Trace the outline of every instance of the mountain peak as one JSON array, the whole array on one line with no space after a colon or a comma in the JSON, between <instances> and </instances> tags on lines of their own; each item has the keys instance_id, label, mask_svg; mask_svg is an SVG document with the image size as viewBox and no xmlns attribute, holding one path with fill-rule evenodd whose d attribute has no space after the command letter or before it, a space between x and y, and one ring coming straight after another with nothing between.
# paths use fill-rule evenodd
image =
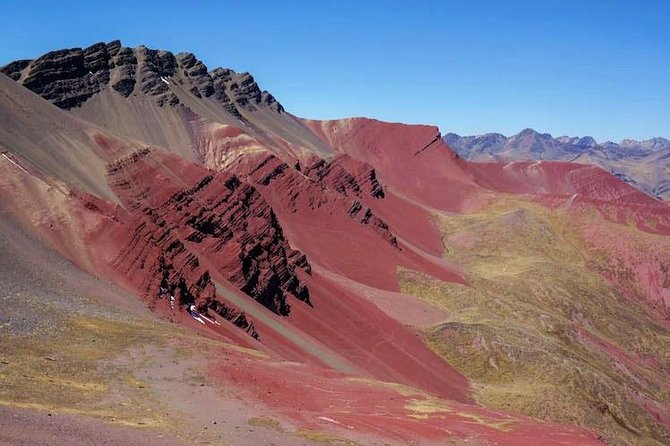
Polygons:
<instances>
[{"instance_id":1,"label":"mountain peak","mask_svg":"<svg viewBox=\"0 0 670 446\"><path fill-rule=\"evenodd\" d=\"M536 136L541 134L535 130L531 128L525 128L516 135L519 136L532 135Z\"/></svg>"},{"instance_id":2,"label":"mountain peak","mask_svg":"<svg viewBox=\"0 0 670 446\"><path fill-rule=\"evenodd\" d=\"M271 94L262 91L249 73L238 73L228 68L217 68L211 71L191 53L180 53L176 55L169 51L152 49L144 45L134 48L124 47L119 39L107 43L99 42L85 48L74 48L52 51L32 60L19 60L2 67L0 71L61 108L70 109L78 107L95 95L108 89L124 97L150 96L160 107L181 105L188 95L201 100L207 98L216 102L235 117L242 117L242 110L250 112L266 107L280 114L284 109Z\"/></svg>"}]
</instances>

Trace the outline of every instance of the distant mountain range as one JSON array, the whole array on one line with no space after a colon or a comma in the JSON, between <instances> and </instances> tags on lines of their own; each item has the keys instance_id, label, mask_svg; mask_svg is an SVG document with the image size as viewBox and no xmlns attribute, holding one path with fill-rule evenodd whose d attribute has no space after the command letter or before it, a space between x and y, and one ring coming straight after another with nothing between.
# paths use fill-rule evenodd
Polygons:
<instances>
[{"instance_id":1,"label":"distant mountain range","mask_svg":"<svg viewBox=\"0 0 670 446\"><path fill-rule=\"evenodd\" d=\"M529 159L536 160L558 160L597 165L609 171L644 192L663 200L670 200L670 140L659 137L643 141L628 139L615 143L610 141L599 143L592 137L571 137L567 136L555 137L547 133L540 133L532 129L526 129L515 135L507 137L498 133L490 133L473 136L461 136L454 133L447 133L442 139L465 159L477 161L512 161Z\"/></svg>"}]
</instances>

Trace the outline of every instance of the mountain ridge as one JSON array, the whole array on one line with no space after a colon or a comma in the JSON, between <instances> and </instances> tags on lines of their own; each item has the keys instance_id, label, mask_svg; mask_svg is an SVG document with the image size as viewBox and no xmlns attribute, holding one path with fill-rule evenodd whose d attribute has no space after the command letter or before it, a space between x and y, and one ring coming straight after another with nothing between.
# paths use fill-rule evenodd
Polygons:
<instances>
[{"instance_id":1,"label":"mountain ridge","mask_svg":"<svg viewBox=\"0 0 670 446\"><path fill-rule=\"evenodd\" d=\"M561 136L556 138L547 133L541 133L529 128L508 137L498 133L491 133L469 136L461 136L455 133L449 133L443 136L444 141L465 158L476 161L510 161L526 159L541 160L563 160L598 165L646 193L663 200L670 200L670 140L662 137L656 137L645 140L624 139L618 143L607 141L600 143L590 136L580 137Z\"/></svg>"},{"instance_id":2,"label":"mountain ridge","mask_svg":"<svg viewBox=\"0 0 670 446\"><path fill-rule=\"evenodd\" d=\"M280 113L284 109L266 90L262 92L249 72L238 73L230 69L220 67L210 70L191 53L182 52L175 54L168 51L150 49L143 45L134 48L124 47L118 39L108 43L98 42L86 48L74 48L52 51L32 60L26 59L12 62L0 68L1 72L64 109L78 107L108 84L120 95L128 97L138 89L143 93L155 97L159 107L167 104L176 105L180 99L169 91L167 78L174 76L178 70L192 83L186 87L197 96L213 97L224 105L232 114L239 115L238 107L250 108L265 105Z\"/></svg>"},{"instance_id":3,"label":"mountain ridge","mask_svg":"<svg viewBox=\"0 0 670 446\"><path fill-rule=\"evenodd\" d=\"M207 401L215 401L222 383L237 399L225 417L255 416L248 424L280 426L281 435L311 435L318 440L332 436L366 444L423 442L427 444L596 445L611 442L657 446L670 438L670 384L665 376L670 363L664 344L670 318L670 208L595 165L555 161L470 162L445 143L437 127L355 118L324 121L301 118L257 98L260 88L212 75L192 57L141 47L126 50L113 41L84 49L57 51L10 69L16 81L0 73L0 145L0 224L11 221L95 279L114 284L145 305L173 337L193 330L207 342L183 335L177 343L202 354L197 370L209 384ZM51 392L41 397L66 410L68 401ZM155 395L162 398L181 383L175 379ZM37 314L52 315L38 300ZM526 130L519 139L534 139L534 133ZM3 353L13 346L2 337ZM12 318L9 331L22 328ZM25 297L9 294L20 305Z\"/></svg>"},{"instance_id":4,"label":"mountain ridge","mask_svg":"<svg viewBox=\"0 0 670 446\"><path fill-rule=\"evenodd\" d=\"M531 128L525 128L517 133L509 136L496 132L491 132L473 135L464 136L453 132L449 132L443 136L445 139L457 141L461 139L472 140L481 140L500 139L504 141L517 138L523 135L531 135L548 139L552 139L558 142L584 148L588 148L597 146L602 147L624 149L641 150L648 153L667 149L670 145L670 140L664 137L659 136L641 140L630 138L625 138L617 143L610 140L605 140L597 143L596 139L590 136L575 136L563 135L554 137L552 134L540 132Z\"/></svg>"}]
</instances>

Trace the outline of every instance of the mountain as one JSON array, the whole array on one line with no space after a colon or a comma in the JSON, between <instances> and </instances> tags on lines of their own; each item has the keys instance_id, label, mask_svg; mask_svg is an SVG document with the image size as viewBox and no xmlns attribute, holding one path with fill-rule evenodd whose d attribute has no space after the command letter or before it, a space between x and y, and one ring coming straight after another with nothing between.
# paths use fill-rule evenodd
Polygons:
<instances>
[{"instance_id":1,"label":"mountain","mask_svg":"<svg viewBox=\"0 0 670 446\"><path fill-rule=\"evenodd\" d=\"M530 129L525 129L518 134L508 137L495 133L463 137L450 132L444 136L444 141L466 159L478 161L554 160L569 161L596 165L601 167L646 193L663 200L670 199L670 140L663 138L654 138L644 141L639 141L628 139L615 143L609 141L599 144L591 137L573 137L563 136L555 138L548 134L542 134Z\"/></svg>"},{"instance_id":2,"label":"mountain","mask_svg":"<svg viewBox=\"0 0 670 446\"><path fill-rule=\"evenodd\" d=\"M453 152L436 127L383 122L365 118L319 121L294 116L248 74L223 68L209 69L192 54L124 47L116 41L54 52L5 65L0 76L0 281L3 291L0 313L0 406L3 442L56 444L123 443L345 444L660 445L670 441L670 356L670 206L643 193L598 166L568 162L535 161L474 163ZM535 152L562 150L552 139L525 133Z\"/></svg>"}]
</instances>

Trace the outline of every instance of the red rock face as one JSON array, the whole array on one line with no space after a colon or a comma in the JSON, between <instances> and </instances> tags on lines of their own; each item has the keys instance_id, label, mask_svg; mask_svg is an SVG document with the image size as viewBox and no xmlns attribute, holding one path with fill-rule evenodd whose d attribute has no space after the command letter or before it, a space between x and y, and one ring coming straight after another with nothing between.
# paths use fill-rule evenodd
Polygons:
<instances>
[{"instance_id":1,"label":"red rock face","mask_svg":"<svg viewBox=\"0 0 670 446\"><path fill-rule=\"evenodd\" d=\"M213 173L194 165L145 149L109 165L108 181L127 209L133 212L136 223L132 224L130 241L114 260L114 265L121 273L134 278L133 282L142 287L145 297L159 296L161 287L177 297L182 305L196 304L202 309L210 308L226 317L231 315L227 306L216 300L214 287L208 268L215 268L233 285L275 313L286 316L291 312L285 295L289 294L310 305L309 290L296 275L297 268L309 273L310 268L304 255L290 248L274 213L256 190L233 175L225 173Z\"/></svg>"},{"instance_id":2,"label":"red rock face","mask_svg":"<svg viewBox=\"0 0 670 446\"><path fill-rule=\"evenodd\" d=\"M312 212L322 208L328 209L331 214L335 213L339 214L346 213L353 220L371 229L392 246L399 249L398 242L387 222L374 215L371 209L363 205L362 200L370 198L383 199L385 191L376 179L374 169L361 163L357 166L360 170L352 174L342 164L357 164L345 155L330 162L320 159L305 167L301 167L299 163L293 168L273 155L268 155L259 161L253 160L254 167L248 170L245 174L255 184L262 188L270 188L280 193L282 207L287 207L293 214L306 211ZM356 177L356 173L360 178L360 183Z\"/></svg>"},{"instance_id":3,"label":"red rock face","mask_svg":"<svg viewBox=\"0 0 670 446\"><path fill-rule=\"evenodd\" d=\"M438 128L430 126L415 126L387 123L361 118L336 121L304 121L314 132L340 152L374 166L382 182L392 190L419 204L442 210L457 210L469 208L479 201L478 193L483 192L475 183L466 168L466 164L440 140Z\"/></svg>"},{"instance_id":4,"label":"red rock face","mask_svg":"<svg viewBox=\"0 0 670 446\"><path fill-rule=\"evenodd\" d=\"M670 233L670 209L599 169L566 163L474 164L461 159L441 140L437 127L394 124L365 119L306 121L286 116L256 118L241 108L227 124L217 122L203 110L179 109L192 144L189 161L174 154L186 150L127 141L77 121L107 173L88 189L64 175L52 176L47 169L32 165L28 156L0 159L0 203L2 209L83 269L111 280L134 292L160 314L208 334L266 350L272 359L299 362L299 367L248 361L241 367L215 366L212 371L288 417L297 405L360 430L370 429L375 434L391 428L393 440L409 441L417 437L438 442L450 438L480 438L500 444L536 444L549 434L546 444L598 444L596 436L580 429L542 424L530 419L515 419L509 431L497 429L508 417L475 407L467 379L427 347L411 323L435 318L401 314L412 298L399 292L398 269L414 270L444 281L467 285L466 274L444 258L444 247L436 214L474 211L504 195L521 196L555 209L575 213L595 211L600 220L622 226L633 223L637 229L659 237ZM652 256L634 253L634 242L609 243L600 232L584 228L583 237L620 260L627 272L607 278L629 293L632 304L644 304L662 320L668 318L668 258L662 248ZM394 392L351 383L352 377L411 385L419 392L450 400L456 409L437 408L438 415L406 412L411 399ZM583 340L629 364L634 360L584 334ZM200 326L186 313L191 304L208 320ZM480 420L490 416L490 425L473 425L468 420ZM104 198L94 191L109 189L113 196ZM442 314L425 301L420 308ZM272 386L280 400L267 396ZM356 411L346 416L350 402ZM666 413L643 402L664 417ZM254 374L260 381L244 380Z\"/></svg>"},{"instance_id":5,"label":"red rock face","mask_svg":"<svg viewBox=\"0 0 670 446\"><path fill-rule=\"evenodd\" d=\"M384 190L378 179L375 169L369 164L355 160L347 155L337 155L334 159L329 162L322 159L317 159L310 165L304 168L304 174L315 181L319 182L345 196L351 196L359 198L364 197L370 197L378 199L382 199L386 196Z\"/></svg>"}]
</instances>

